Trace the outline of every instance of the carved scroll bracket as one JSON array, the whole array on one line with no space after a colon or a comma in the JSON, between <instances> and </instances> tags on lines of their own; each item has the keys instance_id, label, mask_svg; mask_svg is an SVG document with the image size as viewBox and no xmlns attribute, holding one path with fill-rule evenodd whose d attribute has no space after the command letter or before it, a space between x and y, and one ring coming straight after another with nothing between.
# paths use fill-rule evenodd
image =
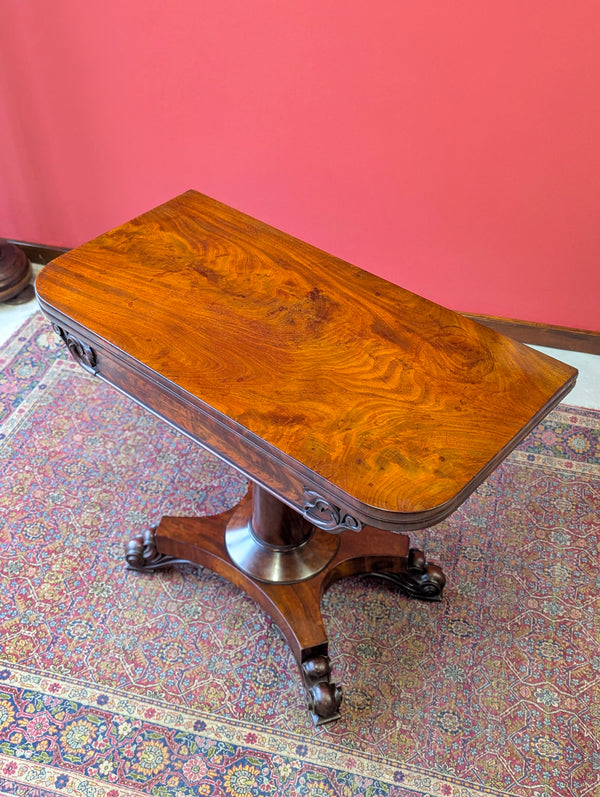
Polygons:
<instances>
[{"instance_id":1,"label":"carved scroll bracket","mask_svg":"<svg viewBox=\"0 0 600 797\"><path fill-rule=\"evenodd\" d=\"M307 692L308 707L317 726L336 720L340 718L339 710L343 695L341 687L331 681L331 666L329 657L325 655L312 655L300 665Z\"/></svg>"},{"instance_id":2,"label":"carved scroll bracket","mask_svg":"<svg viewBox=\"0 0 600 797\"><path fill-rule=\"evenodd\" d=\"M93 375L97 375L97 359L96 354L92 347L78 339L69 332L63 329L57 324L52 325L54 330L61 338L66 345L70 353L77 363L83 367L87 372Z\"/></svg>"},{"instance_id":3,"label":"carved scroll bracket","mask_svg":"<svg viewBox=\"0 0 600 797\"><path fill-rule=\"evenodd\" d=\"M304 499L303 516L315 526L326 531L340 533L347 530L357 531L361 531L363 527L363 523L348 513L343 509L332 504L313 490L304 489Z\"/></svg>"}]
</instances>

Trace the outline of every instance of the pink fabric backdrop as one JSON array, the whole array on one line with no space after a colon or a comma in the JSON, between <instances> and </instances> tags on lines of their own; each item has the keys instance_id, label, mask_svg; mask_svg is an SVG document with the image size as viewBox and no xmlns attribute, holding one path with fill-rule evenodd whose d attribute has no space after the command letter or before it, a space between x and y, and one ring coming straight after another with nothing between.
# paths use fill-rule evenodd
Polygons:
<instances>
[{"instance_id":1,"label":"pink fabric backdrop","mask_svg":"<svg viewBox=\"0 0 600 797\"><path fill-rule=\"evenodd\" d=\"M600 211L600 5L594 0L502 0L369 0L105 0L98 2L3 0L0 23L0 235L49 244L73 246L192 186L376 273L455 309L600 331Z\"/></svg>"}]
</instances>

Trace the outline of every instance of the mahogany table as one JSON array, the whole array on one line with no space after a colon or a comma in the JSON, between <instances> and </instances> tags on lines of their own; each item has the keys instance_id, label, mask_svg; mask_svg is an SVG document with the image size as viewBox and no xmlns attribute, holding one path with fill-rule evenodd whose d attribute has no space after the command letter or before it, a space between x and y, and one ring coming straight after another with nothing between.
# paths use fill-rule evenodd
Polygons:
<instances>
[{"instance_id":1,"label":"mahogany table","mask_svg":"<svg viewBox=\"0 0 600 797\"><path fill-rule=\"evenodd\" d=\"M423 552L410 548L407 531L428 527L448 517L575 384L576 370L192 190L125 224L57 258L43 269L35 284L40 304L76 360L88 371L106 380L241 471L253 485L241 505L220 515L202 518L166 517L129 543L126 558L131 569L150 570L185 561L207 566L249 593L280 627L298 662L315 723L337 719L342 690L331 681L328 641L319 610L322 593L335 579L367 572L390 579L414 596L439 600L446 580L440 567L426 563Z\"/></svg>"}]
</instances>

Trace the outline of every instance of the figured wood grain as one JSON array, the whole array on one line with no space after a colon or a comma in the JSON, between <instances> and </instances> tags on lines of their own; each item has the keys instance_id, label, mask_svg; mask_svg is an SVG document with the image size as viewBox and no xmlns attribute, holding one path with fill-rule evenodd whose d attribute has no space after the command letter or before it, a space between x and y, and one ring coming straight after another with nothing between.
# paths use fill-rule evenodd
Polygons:
<instances>
[{"instance_id":1,"label":"figured wood grain","mask_svg":"<svg viewBox=\"0 0 600 797\"><path fill-rule=\"evenodd\" d=\"M116 356L139 364L181 396L200 401L242 434L259 441L272 457L280 455L284 467L293 463L350 501L382 515L425 514L464 499L573 385L577 371L451 311L362 270L192 190L51 262L39 275L36 286L41 305L48 315L70 320ZM152 390L145 396L131 394L152 408Z\"/></svg>"}]
</instances>

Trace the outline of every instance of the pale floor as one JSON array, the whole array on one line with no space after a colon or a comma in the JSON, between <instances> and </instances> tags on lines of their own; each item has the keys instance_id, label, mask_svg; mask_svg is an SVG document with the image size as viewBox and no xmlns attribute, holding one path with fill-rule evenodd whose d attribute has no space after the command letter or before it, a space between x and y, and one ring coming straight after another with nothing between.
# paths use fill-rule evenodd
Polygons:
<instances>
[{"instance_id":1,"label":"pale floor","mask_svg":"<svg viewBox=\"0 0 600 797\"><path fill-rule=\"evenodd\" d=\"M576 386L566 398L566 403L577 406L595 409L600 409L600 355L596 355L538 347L533 347L547 354L570 364L579 370L579 375ZM4 342L20 325L23 321L38 309L36 299L25 304L12 306L5 304L0 304L0 344ZM39 271L40 266L34 266L34 272Z\"/></svg>"}]
</instances>

